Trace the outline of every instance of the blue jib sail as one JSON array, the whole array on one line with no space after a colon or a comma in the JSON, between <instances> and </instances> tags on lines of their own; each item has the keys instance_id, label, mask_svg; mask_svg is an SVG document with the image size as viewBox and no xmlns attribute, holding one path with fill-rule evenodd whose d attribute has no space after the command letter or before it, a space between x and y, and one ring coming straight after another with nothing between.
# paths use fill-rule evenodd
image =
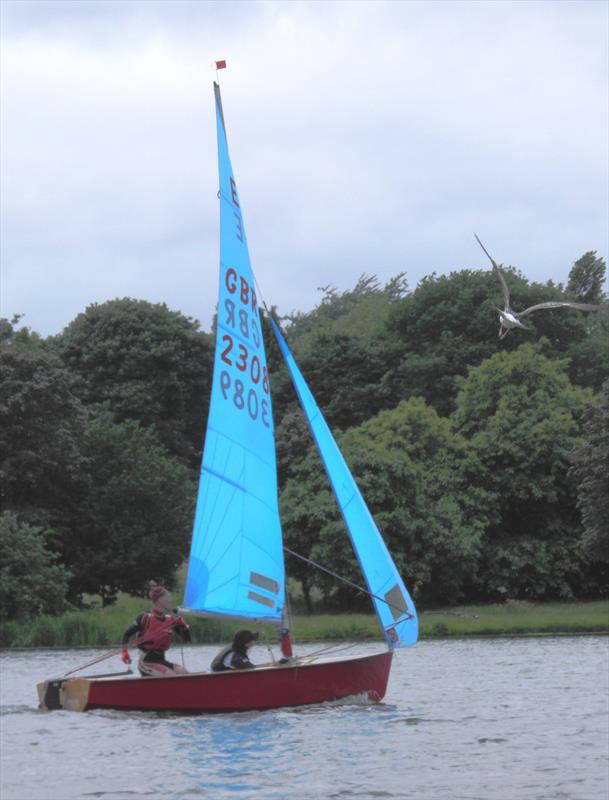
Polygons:
<instances>
[{"instance_id":1,"label":"blue jib sail","mask_svg":"<svg viewBox=\"0 0 609 800\"><path fill-rule=\"evenodd\" d=\"M278 507L274 433L270 388L257 299L246 239L240 201L230 162L219 87L215 84L221 212L220 280L214 374L184 602L185 610L211 615L220 615L256 620L281 620L284 601L284 565L281 528Z\"/></svg>"},{"instance_id":2,"label":"blue jib sail","mask_svg":"<svg viewBox=\"0 0 609 800\"><path fill-rule=\"evenodd\" d=\"M316 403L278 327L271 318L273 328L322 459L351 539L387 641L390 648L413 645L418 639L418 620L414 604L404 584L367 506L321 412Z\"/></svg>"}]
</instances>

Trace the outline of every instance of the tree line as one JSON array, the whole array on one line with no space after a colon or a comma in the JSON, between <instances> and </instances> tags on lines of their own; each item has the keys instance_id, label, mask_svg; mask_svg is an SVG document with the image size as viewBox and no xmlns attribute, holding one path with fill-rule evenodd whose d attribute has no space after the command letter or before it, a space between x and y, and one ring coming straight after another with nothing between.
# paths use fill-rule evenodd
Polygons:
<instances>
[{"instance_id":1,"label":"tree line","mask_svg":"<svg viewBox=\"0 0 609 800\"><path fill-rule=\"evenodd\" d=\"M609 315L586 315L560 309L537 315L528 331L518 331L498 342L495 311L502 295L492 271L460 270L445 276L429 275L411 292L402 273L383 286L374 276L364 276L347 292L323 286L321 302L311 311L294 313L281 321L295 357L337 439L405 580L422 605L512 598L540 599L602 596L609 584L608 480L609 476ZM42 338L15 318L0 323L1 607L3 616L17 616L81 605L93 594L110 604L120 591L141 595L150 576L172 584L176 570L187 555L213 368L214 337L193 320L160 304L125 298L91 305L56 336ZM324 472L267 321L263 320L273 399L281 509L285 541L289 547L360 584L361 576ZM604 302L605 262L589 251L572 266L567 286L530 282L514 268L505 269L515 308L555 299ZM288 555L288 574L300 581L309 608L313 585L321 590L326 608L364 608L367 601Z\"/></svg>"}]
</instances>

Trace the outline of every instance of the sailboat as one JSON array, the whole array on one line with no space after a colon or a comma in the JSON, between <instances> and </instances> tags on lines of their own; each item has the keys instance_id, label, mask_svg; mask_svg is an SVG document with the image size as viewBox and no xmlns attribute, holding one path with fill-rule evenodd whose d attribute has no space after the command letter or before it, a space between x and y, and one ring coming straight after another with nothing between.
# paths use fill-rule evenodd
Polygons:
<instances>
[{"instance_id":1,"label":"sailboat","mask_svg":"<svg viewBox=\"0 0 609 800\"><path fill-rule=\"evenodd\" d=\"M249 256L241 202L231 164L219 84L214 81L220 188L220 267L215 358L211 396L182 613L277 626L283 659L252 670L190 673L167 677L108 676L68 677L43 682L38 686L41 708L149 710L197 713L255 710L320 703L363 694L375 702L385 697L394 649L414 645L419 634L416 609L369 510L276 321L268 316L330 481L374 605L386 646L376 654L345 654L293 655L287 618L284 555L279 508L271 388L262 333L260 304Z\"/></svg>"}]
</instances>

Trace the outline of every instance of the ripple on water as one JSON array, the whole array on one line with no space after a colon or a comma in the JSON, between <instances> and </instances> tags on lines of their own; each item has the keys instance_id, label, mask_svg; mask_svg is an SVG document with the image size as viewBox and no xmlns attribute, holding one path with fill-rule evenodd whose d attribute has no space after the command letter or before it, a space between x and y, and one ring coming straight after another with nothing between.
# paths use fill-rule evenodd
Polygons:
<instances>
[{"instance_id":1,"label":"ripple on water","mask_svg":"<svg viewBox=\"0 0 609 800\"><path fill-rule=\"evenodd\" d=\"M479 738L477 741L482 744L485 743L502 743L507 741L507 739L503 738L498 738L482 737L484 738Z\"/></svg>"},{"instance_id":2,"label":"ripple on water","mask_svg":"<svg viewBox=\"0 0 609 800\"><path fill-rule=\"evenodd\" d=\"M74 661L87 660L87 653L10 653L2 655L2 747L4 767L0 776L0 797L7 800L131 800L157 798L228 800L316 800L320 798L396 798L403 800L553 800L557 798L605 800L609 794L606 764L608 667L607 638L562 638L543 640L425 642L395 656L386 702L370 705L367 697L330 704L246 714L188 716L100 710L86 714L38 711L35 684L50 674L61 674ZM187 652L192 664L208 662L214 648L196 647Z\"/></svg>"},{"instance_id":3,"label":"ripple on water","mask_svg":"<svg viewBox=\"0 0 609 800\"><path fill-rule=\"evenodd\" d=\"M328 798L346 798L344 797L355 798L359 797L368 798L394 798L399 796L396 794L382 790L365 789L361 791L350 789L344 791L332 792L327 795Z\"/></svg>"},{"instance_id":4,"label":"ripple on water","mask_svg":"<svg viewBox=\"0 0 609 800\"><path fill-rule=\"evenodd\" d=\"M0 716L6 716L14 714L35 713L39 713L37 708L32 707L27 705L2 705L0 708Z\"/></svg>"},{"instance_id":5,"label":"ripple on water","mask_svg":"<svg viewBox=\"0 0 609 800\"><path fill-rule=\"evenodd\" d=\"M122 790L118 791L105 791L83 792L81 796L86 797L130 797L135 797L158 796L158 792L154 791L123 790Z\"/></svg>"}]
</instances>

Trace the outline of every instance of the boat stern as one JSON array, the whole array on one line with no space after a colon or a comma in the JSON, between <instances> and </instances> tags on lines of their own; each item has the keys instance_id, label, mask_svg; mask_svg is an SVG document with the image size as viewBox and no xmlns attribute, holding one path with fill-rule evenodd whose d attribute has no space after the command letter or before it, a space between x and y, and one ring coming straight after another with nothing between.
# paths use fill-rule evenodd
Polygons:
<instances>
[{"instance_id":1,"label":"boat stern","mask_svg":"<svg viewBox=\"0 0 609 800\"><path fill-rule=\"evenodd\" d=\"M39 709L45 711L62 709L72 711L82 711L86 710L91 682L87 679L81 678L72 678L68 679L52 679L37 684L37 691L39 699Z\"/></svg>"}]
</instances>

